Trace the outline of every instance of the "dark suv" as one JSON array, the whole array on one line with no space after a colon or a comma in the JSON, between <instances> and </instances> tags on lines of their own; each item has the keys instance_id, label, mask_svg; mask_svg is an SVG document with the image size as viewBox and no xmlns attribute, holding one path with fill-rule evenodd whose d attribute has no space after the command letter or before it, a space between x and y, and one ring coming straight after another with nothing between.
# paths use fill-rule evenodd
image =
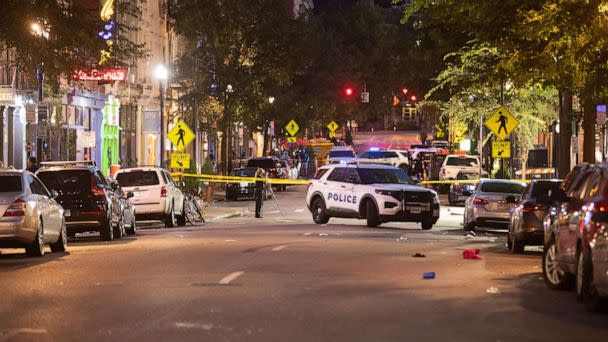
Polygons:
<instances>
[{"instance_id":1,"label":"dark suv","mask_svg":"<svg viewBox=\"0 0 608 342\"><path fill-rule=\"evenodd\" d=\"M108 241L122 237L125 233L120 195L116 189L112 188L94 162L81 162L47 162L41 163L41 167L36 174L49 190L55 190L58 194L57 200L65 210L65 218L68 235L72 237L77 233L92 231L98 231L104 241Z\"/></svg>"},{"instance_id":2,"label":"dark suv","mask_svg":"<svg viewBox=\"0 0 608 342\"><path fill-rule=\"evenodd\" d=\"M281 162L278 158L270 157L262 157L258 158L252 158L248 160L246 167L249 168L260 168L264 169L267 173L269 178L276 178L287 179L288 175L285 170ZM273 185L279 190L285 190L287 186L285 185Z\"/></svg>"}]
</instances>

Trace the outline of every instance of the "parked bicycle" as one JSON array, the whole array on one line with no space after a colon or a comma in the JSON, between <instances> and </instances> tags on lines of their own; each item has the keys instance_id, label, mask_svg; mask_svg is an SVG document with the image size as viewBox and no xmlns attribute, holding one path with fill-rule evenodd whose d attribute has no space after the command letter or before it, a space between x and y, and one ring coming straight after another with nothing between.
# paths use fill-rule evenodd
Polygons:
<instances>
[{"instance_id":1,"label":"parked bicycle","mask_svg":"<svg viewBox=\"0 0 608 342\"><path fill-rule=\"evenodd\" d=\"M190 189L184 189L185 195L185 214L187 222L193 225L205 223L205 212L203 208L199 205L198 200L202 193L202 189L199 185L195 187Z\"/></svg>"}]
</instances>

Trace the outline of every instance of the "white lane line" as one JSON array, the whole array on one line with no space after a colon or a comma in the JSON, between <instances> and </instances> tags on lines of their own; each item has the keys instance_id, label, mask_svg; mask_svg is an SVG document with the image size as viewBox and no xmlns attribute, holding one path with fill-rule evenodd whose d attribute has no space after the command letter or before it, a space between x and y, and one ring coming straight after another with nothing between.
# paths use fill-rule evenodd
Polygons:
<instances>
[{"instance_id":1,"label":"white lane line","mask_svg":"<svg viewBox=\"0 0 608 342\"><path fill-rule=\"evenodd\" d=\"M234 272L226 276L219 281L219 284L222 285L228 285L233 281L246 272L240 271L237 272Z\"/></svg>"},{"instance_id":2,"label":"white lane line","mask_svg":"<svg viewBox=\"0 0 608 342\"><path fill-rule=\"evenodd\" d=\"M210 330L213 328L213 324L209 323L205 323L187 322L176 322L175 324L176 328L187 329L197 329Z\"/></svg>"},{"instance_id":3,"label":"white lane line","mask_svg":"<svg viewBox=\"0 0 608 342\"><path fill-rule=\"evenodd\" d=\"M273 210L275 211L271 211L265 212L268 214L276 214L280 213L280 210Z\"/></svg>"},{"instance_id":4,"label":"white lane line","mask_svg":"<svg viewBox=\"0 0 608 342\"><path fill-rule=\"evenodd\" d=\"M287 247L286 245L280 245L282 246L278 246L272 249L272 251L279 251Z\"/></svg>"},{"instance_id":5,"label":"white lane line","mask_svg":"<svg viewBox=\"0 0 608 342\"><path fill-rule=\"evenodd\" d=\"M226 239L228 240L224 240L224 242L236 242L236 240L230 239Z\"/></svg>"},{"instance_id":6,"label":"white lane line","mask_svg":"<svg viewBox=\"0 0 608 342\"><path fill-rule=\"evenodd\" d=\"M47 329L24 328L19 328L17 329L12 329L8 331L5 333L0 332L0 341L6 341L18 335L23 334L35 334L37 335L48 334L48 333Z\"/></svg>"},{"instance_id":7,"label":"white lane line","mask_svg":"<svg viewBox=\"0 0 608 342\"><path fill-rule=\"evenodd\" d=\"M305 209L295 209L295 211L293 212L297 213L301 213L305 211Z\"/></svg>"}]
</instances>

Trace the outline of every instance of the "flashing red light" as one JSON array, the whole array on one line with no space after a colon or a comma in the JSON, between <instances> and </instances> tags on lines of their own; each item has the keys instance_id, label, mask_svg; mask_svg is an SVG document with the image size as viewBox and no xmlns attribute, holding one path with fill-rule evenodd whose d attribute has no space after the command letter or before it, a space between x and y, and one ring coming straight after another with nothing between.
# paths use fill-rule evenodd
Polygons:
<instances>
[{"instance_id":1,"label":"flashing red light","mask_svg":"<svg viewBox=\"0 0 608 342\"><path fill-rule=\"evenodd\" d=\"M410 99L412 100L410 101L415 101L413 102L417 101L417 97L414 95L412 95Z\"/></svg>"},{"instance_id":2,"label":"flashing red light","mask_svg":"<svg viewBox=\"0 0 608 342\"><path fill-rule=\"evenodd\" d=\"M402 88L402 92L405 96L408 92L408 89L406 88Z\"/></svg>"},{"instance_id":3,"label":"flashing red light","mask_svg":"<svg viewBox=\"0 0 608 342\"><path fill-rule=\"evenodd\" d=\"M354 91L352 87L346 87L344 90L344 94L349 97L353 95L354 93Z\"/></svg>"}]
</instances>

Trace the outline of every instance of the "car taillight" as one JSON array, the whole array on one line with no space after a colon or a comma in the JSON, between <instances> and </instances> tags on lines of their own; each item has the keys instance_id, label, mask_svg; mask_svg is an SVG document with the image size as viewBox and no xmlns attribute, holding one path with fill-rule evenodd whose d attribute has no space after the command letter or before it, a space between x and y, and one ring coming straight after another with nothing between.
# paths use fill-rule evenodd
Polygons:
<instances>
[{"instance_id":1,"label":"car taillight","mask_svg":"<svg viewBox=\"0 0 608 342\"><path fill-rule=\"evenodd\" d=\"M474 197L476 198L473 198L473 204L476 205L480 205L485 206L489 204L490 203L486 200L481 198Z\"/></svg>"},{"instance_id":2,"label":"car taillight","mask_svg":"<svg viewBox=\"0 0 608 342\"><path fill-rule=\"evenodd\" d=\"M161 189L161 197L167 197L167 189L164 185Z\"/></svg>"},{"instance_id":3,"label":"car taillight","mask_svg":"<svg viewBox=\"0 0 608 342\"><path fill-rule=\"evenodd\" d=\"M461 185L459 184L454 184L453 186L454 190L459 190L461 189Z\"/></svg>"},{"instance_id":4,"label":"car taillight","mask_svg":"<svg viewBox=\"0 0 608 342\"><path fill-rule=\"evenodd\" d=\"M547 206L538 204L531 203L527 202L529 203L524 203L522 210L524 212L533 212L539 210L544 210L548 208Z\"/></svg>"},{"instance_id":5,"label":"car taillight","mask_svg":"<svg viewBox=\"0 0 608 342\"><path fill-rule=\"evenodd\" d=\"M104 189L98 187L97 184L97 180L95 176L93 175L91 175L91 193L96 197L105 197L105 193Z\"/></svg>"},{"instance_id":6,"label":"car taillight","mask_svg":"<svg viewBox=\"0 0 608 342\"><path fill-rule=\"evenodd\" d=\"M9 207L4 213L4 217L18 217L25 216L25 212L26 204L22 199L16 199Z\"/></svg>"}]
</instances>

